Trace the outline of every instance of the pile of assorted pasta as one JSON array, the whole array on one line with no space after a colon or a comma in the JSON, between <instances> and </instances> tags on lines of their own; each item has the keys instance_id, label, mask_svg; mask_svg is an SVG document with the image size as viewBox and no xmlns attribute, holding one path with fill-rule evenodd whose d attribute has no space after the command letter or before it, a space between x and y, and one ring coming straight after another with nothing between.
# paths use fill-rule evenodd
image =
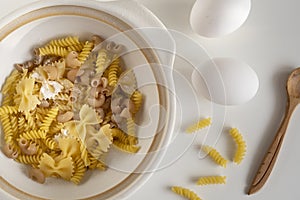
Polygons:
<instances>
[{"instance_id":1,"label":"pile of assorted pasta","mask_svg":"<svg viewBox=\"0 0 300 200\"><path fill-rule=\"evenodd\" d=\"M232 160L235 164L240 164L244 158L246 153L246 143L242 135L237 128L232 128L229 130L229 134L234 141L236 145L235 155ZM202 146L203 151L218 165L225 168L227 165L228 160L221 155L216 149L207 145ZM226 176L215 175L213 176L203 176L198 179L196 183L197 185L201 186L215 184L226 184ZM173 192L188 199L193 200L201 200L199 196L193 191L187 188L180 186L174 186L170 188ZM186 133L190 134L205 128L211 125L211 118L204 118L191 125L186 129Z\"/></svg>"},{"instance_id":2,"label":"pile of assorted pasta","mask_svg":"<svg viewBox=\"0 0 300 200\"><path fill-rule=\"evenodd\" d=\"M135 134L135 126L134 119L142 104L142 94L138 91L135 76L133 70L125 70L120 55L123 47L112 42L103 41L101 37L94 35L90 40L80 41L78 37L71 36L52 40L44 46L35 49L33 59L21 64L16 64L14 69L2 87L3 100L0 109L0 119L2 124L3 136L2 152L8 157L28 166L30 178L44 184L46 177L58 177L79 184L88 169L95 169L106 170L104 156L113 145L127 152L136 153L139 149L138 140Z\"/></svg>"}]
</instances>

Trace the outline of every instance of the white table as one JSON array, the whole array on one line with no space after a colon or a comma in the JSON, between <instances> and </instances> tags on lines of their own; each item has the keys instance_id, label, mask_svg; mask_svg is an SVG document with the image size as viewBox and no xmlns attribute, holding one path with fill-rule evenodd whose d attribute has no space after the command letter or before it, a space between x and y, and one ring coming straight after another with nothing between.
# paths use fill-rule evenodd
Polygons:
<instances>
[{"instance_id":1,"label":"white table","mask_svg":"<svg viewBox=\"0 0 300 200\"><path fill-rule=\"evenodd\" d=\"M249 199L265 200L270 199L284 199L295 200L300 198L299 182L300 174L299 168L300 156L299 133L300 125L297 121L300 117L300 111L296 110L291 121L278 161L265 187L258 193L252 196L245 195L262 158L278 128L285 110L286 93L285 88L285 83L290 71L298 66L300 62L300 53L299 49L300 43L299 12L300 2L296 0L282 1L273 1L269 0L259 1L252 0L252 9L249 17L245 24L237 31L227 36L216 39L209 39L201 37L193 33L188 22L189 16L194 0L137 0L158 16L167 27L181 32L189 36L205 48L211 57L236 57L248 63L257 72L260 82L260 88L255 98L244 105L230 107L226 107L225 127L236 126L242 131L247 142L247 153L244 161L238 166L230 162L226 169L217 166L207 158L198 159L199 146L205 140L201 133L191 136L183 133L184 127L196 118L190 112L189 103L180 80L176 80L179 97L183 112L183 119L180 133L175 139L172 148L177 145L179 149L184 145L180 141L186 142L190 144L182 154L172 150L167 152L163 167L155 173L148 182L128 199L133 200L142 199L146 200L157 199L179 199L170 190L169 186L180 185L192 189L204 199L230 199L234 200ZM208 175L227 175L227 185L204 186L200 187L195 185L195 181L200 176ZM15 9L37 0L10 0L1 2L0 17L4 16ZM226 131L223 131L216 143L218 149L223 152L225 156L230 157L233 153L232 142ZM184 74L185 64L178 59L174 67ZM204 108L200 116L204 116L208 113ZM217 105L217 109L224 109Z\"/></svg>"}]
</instances>

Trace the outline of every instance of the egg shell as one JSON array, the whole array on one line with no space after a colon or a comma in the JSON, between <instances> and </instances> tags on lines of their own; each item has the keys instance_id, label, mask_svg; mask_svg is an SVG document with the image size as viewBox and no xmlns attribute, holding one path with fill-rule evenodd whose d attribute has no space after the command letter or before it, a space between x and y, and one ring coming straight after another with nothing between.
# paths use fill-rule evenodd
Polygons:
<instances>
[{"instance_id":1,"label":"egg shell","mask_svg":"<svg viewBox=\"0 0 300 200\"><path fill-rule=\"evenodd\" d=\"M259 81L258 77L256 73L250 66L243 62L234 58L224 58L220 57L218 58L214 58L200 65L193 71L191 79L192 79L192 84L195 90L198 94L202 95L213 102L218 104L225 105L238 105L243 104L251 100L256 94L258 90L259 86Z\"/></svg>"},{"instance_id":2,"label":"egg shell","mask_svg":"<svg viewBox=\"0 0 300 200\"><path fill-rule=\"evenodd\" d=\"M190 16L190 23L193 30L197 33L202 36L211 38L212 37L218 37L226 35L233 32L239 28L247 19L251 9L251 0L197 0L192 9Z\"/></svg>"}]
</instances>

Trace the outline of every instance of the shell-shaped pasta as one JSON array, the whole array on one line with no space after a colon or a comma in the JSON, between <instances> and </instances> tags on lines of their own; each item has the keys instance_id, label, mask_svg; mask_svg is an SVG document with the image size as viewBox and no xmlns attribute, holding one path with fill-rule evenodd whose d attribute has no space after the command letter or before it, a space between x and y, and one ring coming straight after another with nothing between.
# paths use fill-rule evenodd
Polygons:
<instances>
[{"instance_id":1,"label":"shell-shaped pasta","mask_svg":"<svg viewBox=\"0 0 300 200\"><path fill-rule=\"evenodd\" d=\"M227 164L227 160L224 158L223 157L217 150L212 147L208 146L203 146L202 148L204 152L205 152L219 165L225 168Z\"/></svg>"},{"instance_id":2,"label":"shell-shaped pasta","mask_svg":"<svg viewBox=\"0 0 300 200\"><path fill-rule=\"evenodd\" d=\"M91 52L94 46L93 42L86 41L82 50L78 56L78 61L79 59L80 63L84 63L87 58Z\"/></svg>"},{"instance_id":3,"label":"shell-shaped pasta","mask_svg":"<svg viewBox=\"0 0 300 200\"><path fill-rule=\"evenodd\" d=\"M186 130L187 133L192 133L204 128L210 126L211 124L211 118L204 118L206 119L202 119L200 120L196 123L188 127Z\"/></svg>"},{"instance_id":4,"label":"shell-shaped pasta","mask_svg":"<svg viewBox=\"0 0 300 200\"><path fill-rule=\"evenodd\" d=\"M121 70L119 65L120 61L120 58L118 57L116 58L114 58L112 62L108 68L108 82L109 86L115 87L118 81L118 75L120 71Z\"/></svg>"},{"instance_id":5,"label":"shell-shaped pasta","mask_svg":"<svg viewBox=\"0 0 300 200\"><path fill-rule=\"evenodd\" d=\"M229 132L229 133L235 142L237 146L237 147L233 161L238 164L240 164L244 158L246 151L246 144L245 140L244 140L242 135L237 128L232 128Z\"/></svg>"},{"instance_id":6,"label":"shell-shaped pasta","mask_svg":"<svg viewBox=\"0 0 300 200\"><path fill-rule=\"evenodd\" d=\"M171 187L172 191L177 194L186 198L190 200L201 200L196 193L191 190L189 190L189 189L178 186L175 186Z\"/></svg>"},{"instance_id":7,"label":"shell-shaped pasta","mask_svg":"<svg viewBox=\"0 0 300 200\"><path fill-rule=\"evenodd\" d=\"M206 176L204 177L200 177L197 182L197 185L202 185L217 184L225 184L226 182L226 176Z\"/></svg>"},{"instance_id":8,"label":"shell-shaped pasta","mask_svg":"<svg viewBox=\"0 0 300 200\"><path fill-rule=\"evenodd\" d=\"M136 114L140 109L142 105L143 101L143 97L142 93L137 90L135 90L131 97L132 102L133 100L134 106L133 114Z\"/></svg>"},{"instance_id":9,"label":"shell-shaped pasta","mask_svg":"<svg viewBox=\"0 0 300 200\"><path fill-rule=\"evenodd\" d=\"M74 46L79 45L81 44L78 37L76 36L69 36L64 38L58 39L57 39L50 41L50 45L64 47Z\"/></svg>"},{"instance_id":10,"label":"shell-shaped pasta","mask_svg":"<svg viewBox=\"0 0 300 200\"><path fill-rule=\"evenodd\" d=\"M41 139L45 139L46 137L46 132L42 130L31 130L31 131L23 133L20 137L25 139L28 140Z\"/></svg>"},{"instance_id":11,"label":"shell-shaped pasta","mask_svg":"<svg viewBox=\"0 0 300 200\"><path fill-rule=\"evenodd\" d=\"M49 45L41 48L39 48L39 51L40 55L44 56L49 55L54 56L65 57L67 56L69 52L66 48L57 46Z\"/></svg>"},{"instance_id":12,"label":"shell-shaped pasta","mask_svg":"<svg viewBox=\"0 0 300 200\"><path fill-rule=\"evenodd\" d=\"M114 143L113 144L118 148L121 150L122 150L128 153L136 153L140 150L140 146L133 145L129 145L119 142L121 141L116 140L112 142Z\"/></svg>"},{"instance_id":13,"label":"shell-shaped pasta","mask_svg":"<svg viewBox=\"0 0 300 200\"><path fill-rule=\"evenodd\" d=\"M86 169L85 165L82 159L80 158L82 157L77 157L74 161L74 166L75 164L74 169L75 167L74 172L74 173L70 180L74 183L78 185L82 179L85 173Z\"/></svg>"}]
</instances>

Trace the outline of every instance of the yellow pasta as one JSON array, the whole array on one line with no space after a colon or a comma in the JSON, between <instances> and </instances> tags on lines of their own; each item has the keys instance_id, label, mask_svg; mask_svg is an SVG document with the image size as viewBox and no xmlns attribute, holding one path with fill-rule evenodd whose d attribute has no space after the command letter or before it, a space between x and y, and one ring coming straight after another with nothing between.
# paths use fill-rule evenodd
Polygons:
<instances>
[{"instance_id":1,"label":"yellow pasta","mask_svg":"<svg viewBox=\"0 0 300 200\"><path fill-rule=\"evenodd\" d=\"M229 133L235 142L237 146L237 147L233 161L238 164L240 164L244 158L246 151L246 144L245 140L244 140L242 135L237 128L232 128L229 132Z\"/></svg>"},{"instance_id":2,"label":"yellow pasta","mask_svg":"<svg viewBox=\"0 0 300 200\"><path fill-rule=\"evenodd\" d=\"M97 56L96 65L96 72L97 74L102 73L106 70L108 63L109 60L108 59L107 51L105 49L101 49L101 51L100 49Z\"/></svg>"},{"instance_id":3,"label":"yellow pasta","mask_svg":"<svg viewBox=\"0 0 300 200\"><path fill-rule=\"evenodd\" d=\"M224 158L222 156L217 150L212 147L208 146L204 146L203 145L202 150L205 152L219 165L223 167L226 167L227 163L227 160Z\"/></svg>"},{"instance_id":4,"label":"yellow pasta","mask_svg":"<svg viewBox=\"0 0 300 200\"><path fill-rule=\"evenodd\" d=\"M118 58L114 58L111 64L108 69L108 84L113 87L115 87L117 83L118 79L118 73L120 72L120 68L119 63L120 63L120 59L117 57Z\"/></svg>"},{"instance_id":5,"label":"yellow pasta","mask_svg":"<svg viewBox=\"0 0 300 200\"><path fill-rule=\"evenodd\" d=\"M129 145L122 143L119 141L116 140L112 143L121 150L122 150L128 153L137 153L140 149L140 147L135 145Z\"/></svg>"},{"instance_id":6,"label":"yellow pasta","mask_svg":"<svg viewBox=\"0 0 300 200\"><path fill-rule=\"evenodd\" d=\"M226 176L206 176L204 177L200 177L197 182L197 185L202 185L217 184L225 184L226 182Z\"/></svg>"},{"instance_id":7,"label":"yellow pasta","mask_svg":"<svg viewBox=\"0 0 300 200\"><path fill-rule=\"evenodd\" d=\"M83 161L79 156L78 159L77 157L74 163L75 166L74 173L70 180L74 183L77 184L79 184L84 175L84 174L86 170L86 168Z\"/></svg>"},{"instance_id":8,"label":"yellow pasta","mask_svg":"<svg viewBox=\"0 0 300 200\"><path fill-rule=\"evenodd\" d=\"M175 193L186 198L190 200L201 200L196 193L191 190L189 190L189 189L178 186L175 186L171 187L171 190Z\"/></svg>"},{"instance_id":9,"label":"yellow pasta","mask_svg":"<svg viewBox=\"0 0 300 200\"><path fill-rule=\"evenodd\" d=\"M51 109L50 109L45 118L42 122L42 124L40 128L42 130L48 132L50 127L51 123L55 120L58 113L58 108L53 108Z\"/></svg>"},{"instance_id":10,"label":"yellow pasta","mask_svg":"<svg viewBox=\"0 0 300 200\"><path fill-rule=\"evenodd\" d=\"M81 44L78 37L74 36L69 36L61 39L57 39L50 41L50 45L64 47L74 46L79 45Z\"/></svg>"},{"instance_id":11,"label":"yellow pasta","mask_svg":"<svg viewBox=\"0 0 300 200\"><path fill-rule=\"evenodd\" d=\"M45 131L41 130L33 130L22 134L20 137L28 140L41 139L45 139L47 134L46 133Z\"/></svg>"},{"instance_id":12,"label":"yellow pasta","mask_svg":"<svg viewBox=\"0 0 300 200\"><path fill-rule=\"evenodd\" d=\"M133 95L132 93L131 100L132 100L134 105L134 109L133 114L136 114L138 112L142 105L143 101L143 95L137 90L135 91L134 91Z\"/></svg>"},{"instance_id":13,"label":"yellow pasta","mask_svg":"<svg viewBox=\"0 0 300 200\"><path fill-rule=\"evenodd\" d=\"M85 63L84 62L87 58L92 50L94 46L93 42L91 42L87 41L84 45L84 46L78 57L78 59L81 63Z\"/></svg>"},{"instance_id":14,"label":"yellow pasta","mask_svg":"<svg viewBox=\"0 0 300 200\"><path fill-rule=\"evenodd\" d=\"M113 94L122 95L116 92L111 84L116 85L118 77L123 73L119 64L121 59L115 55L109 70L110 56L116 53L111 50L102 48L98 53L91 52L94 46L95 40L81 42L78 37L70 36L64 38L52 40L46 45L35 50L35 58L23 64L19 64L6 80L1 90L3 98L0 108L0 119L3 131L4 145L12 151L5 155L19 162L30 166L39 171L48 177L62 178L76 184L80 183L86 171L93 169L105 170L107 168L105 164L104 159L112 144L126 152L134 153L139 152L138 139L135 135L135 125L134 118L128 118L127 133L124 133L113 119L112 104ZM142 95L137 89L131 100L137 109L142 103ZM91 98L97 99L99 95L105 98L104 103L100 106L89 103ZM88 58L92 68L76 68ZM101 82L97 88L90 83L97 78L93 77L94 74ZM34 63L29 70L25 68L30 62ZM136 83L135 76L130 76L132 83ZM131 117L136 110L128 110ZM129 103L130 96L123 97ZM96 91L91 92L92 85ZM79 53L74 52L70 55L71 50Z\"/></svg>"},{"instance_id":15,"label":"yellow pasta","mask_svg":"<svg viewBox=\"0 0 300 200\"><path fill-rule=\"evenodd\" d=\"M47 46L40 48L39 47L39 52L41 56L45 56L47 55L63 57L67 56L69 52L66 48L57 46L47 45L49 46Z\"/></svg>"},{"instance_id":16,"label":"yellow pasta","mask_svg":"<svg viewBox=\"0 0 300 200\"><path fill-rule=\"evenodd\" d=\"M192 133L204 128L210 126L211 124L211 118L204 118L206 119L202 119L196 123L188 127L186 130L187 133Z\"/></svg>"}]
</instances>

